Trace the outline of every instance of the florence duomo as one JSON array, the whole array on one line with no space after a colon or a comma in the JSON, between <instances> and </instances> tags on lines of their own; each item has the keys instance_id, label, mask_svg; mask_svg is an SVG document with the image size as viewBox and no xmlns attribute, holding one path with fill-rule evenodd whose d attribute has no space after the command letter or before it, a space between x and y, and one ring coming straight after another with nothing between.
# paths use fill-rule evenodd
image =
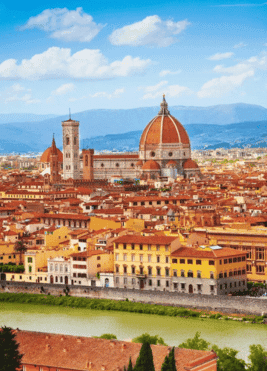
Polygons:
<instances>
[{"instance_id":1,"label":"florence duomo","mask_svg":"<svg viewBox=\"0 0 267 371\"><path fill-rule=\"evenodd\" d=\"M40 161L41 168L51 167L52 161L51 153L58 153L58 161L62 166L62 178L65 180L69 179L91 181L99 179L105 179L110 180L111 176L126 179L158 180L161 176L175 179L178 176L189 178L193 176L200 175L200 171L196 162L191 159L191 149L189 137L184 127L175 117L171 115L164 94L163 99L160 105L160 109L158 113L147 125L143 131L139 144L139 152L115 153L102 153L96 154L93 149L82 149L81 154L79 147L79 122L71 119L62 122L62 128L63 154L57 149L53 149L53 143L43 154ZM54 176L50 171L52 184L54 181Z\"/></svg>"}]
</instances>

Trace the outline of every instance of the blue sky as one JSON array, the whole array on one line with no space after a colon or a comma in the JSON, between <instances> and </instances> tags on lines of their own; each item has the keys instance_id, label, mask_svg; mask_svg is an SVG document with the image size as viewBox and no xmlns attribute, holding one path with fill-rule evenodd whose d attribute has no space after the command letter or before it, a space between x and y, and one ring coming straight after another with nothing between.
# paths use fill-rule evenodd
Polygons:
<instances>
[{"instance_id":1,"label":"blue sky","mask_svg":"<svg viewBox=\"0 0 267 371\"><path fill-rule=\"evenodd\" d=\"M146 2L138 0L126 5L126 1L66 1L20 2L15 7L13 2L0 0L0 27L1 37L0 60L0 113L28 112L42 114L65 114L71 106L72 112L103 108L129 108L159 105L164 92L169 105L204 106L242 102L261 105L267 108L267 44L266 21L267 3L254 1L171 1L157 0Z\"/></svg>"}]
</instances>

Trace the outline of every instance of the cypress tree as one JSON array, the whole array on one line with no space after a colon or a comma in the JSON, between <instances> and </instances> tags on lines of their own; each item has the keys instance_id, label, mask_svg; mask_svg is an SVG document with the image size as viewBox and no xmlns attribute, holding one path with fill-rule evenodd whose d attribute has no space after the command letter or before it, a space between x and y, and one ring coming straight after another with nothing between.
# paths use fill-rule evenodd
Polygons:
<instances>
[{"instance_id":1,"label":"cypress tree","mask_svg":"<svg viewBox=\"0 0 267 371\"><path fill-rule=\"evenodd\" d=\"M166 356L161 368L161 371L177 371L176 368L175 361L174 350L174 346L171 351L170 350L169 355Z\"/></svg>"},{"instance_id":2,"label":"cypress tree","mask_svg":"<svg viewBox=\"0 0 267 371\"><path fill-rule=\"evenodd\" d=\"M0 371L16 371L16 370L21 368L21 360L23 355L20 354L18 350L19 346L15 339L15 334L12 332L12 328L4 326L0 332Z\"/></svg>"},{"instance_id":3,"label":"cypress tree","mask_svg":"<svg viewBox=\"0 0 267 371\"><path fill-rule=\"evenodd\" d=\"M137 359L136 364L134 368L134 371L155 371L153 360L153 356L151 348L149 343L148 342L144 342L142 345L139 355Z\"/></svg>"},{"instance_id":4,"label":"cypress tree","mask_svg":"<svg viewBox=\"0 0 267 371\"><path fill-rule=\"evenodd\" d=\"M131 358L130 356L129 363L127 371L133 371L132 360L131 362Z\"/></svg>"},{"instance_id":5,"label":"cypress tree","mask_svg":"<svg viewBox=\"0 0 267 371\"><path fill-rule=\"evenodd\" d=\"M170 371L169 357L168 355L166 356L161 368L161 371Z\"/></svg>"}]
</instances>

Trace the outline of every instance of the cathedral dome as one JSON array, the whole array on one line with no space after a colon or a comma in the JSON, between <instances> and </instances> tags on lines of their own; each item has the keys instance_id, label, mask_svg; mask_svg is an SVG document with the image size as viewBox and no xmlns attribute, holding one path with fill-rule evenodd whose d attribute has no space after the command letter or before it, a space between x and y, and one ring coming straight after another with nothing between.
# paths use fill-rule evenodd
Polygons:
<instances>
[{"instance_id":1,"label":"cathedral dome","mask_svg":"<svg viewBox=\"0 0 267 371\"><path fill-rule=\"evenodd\" d=\"M52 146L48 148L43 152L43 153L40 160L41 163L49 163L50 161L50 157L52 150ZM58 157L58 162L62 163L63 161L63 155L61 151L57 148L56 149Z\"/></svg>"},{"instance_id":2,"label":"cathedral dome","mask_svg":"<svg viewBox=\"0 0 267 371\"><path fill-rule=\"evenodd\" d=\"M157 116L150 121L144 130L141 137L139 146L140 150L146 150L147 147L162 145L173 144L179 144L190 146L190 141L187 133L185 129L179 121L174 117L169 112L167 103L163 95L163 101L161 104L161 109Z\"/></svg>"},{"instance_id":3,"label":"cathedral dome","mask_svg":"<svg viewBox=\"0 0 267 371\"><path fill-rule=\"evenodd\" d=\"M183 168L186 169L198 169L199 167L197 163L191 159L188 159L188 161L187 159L183 165Z\"/></svg>"},{"instance_id":4,"label":"cathedral dome","mask_svg":"<svg viewBox=\"0 0 267 371\"><path fill-rule=\"evenodd\" d=\"M142 167L142 170L160 170L160 166L157 162L153 160L148 160L150 161L146 161Z\"/></svg>"}]
</instances>

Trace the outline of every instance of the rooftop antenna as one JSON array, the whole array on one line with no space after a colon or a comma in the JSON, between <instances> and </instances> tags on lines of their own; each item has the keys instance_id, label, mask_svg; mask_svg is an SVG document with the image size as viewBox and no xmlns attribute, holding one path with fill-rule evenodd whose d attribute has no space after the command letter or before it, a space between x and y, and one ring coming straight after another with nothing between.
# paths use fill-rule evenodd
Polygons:
<instances>
[{"instance_id":1,"label":"rooftop antenna","mask_svg":"<svg viewBox=\"0 0 267 371\"><path fill-rule=\"evenodd\" d=\"M69 107L69 120L71 120L71 109Z\"/></svg>"}]
</instances>

